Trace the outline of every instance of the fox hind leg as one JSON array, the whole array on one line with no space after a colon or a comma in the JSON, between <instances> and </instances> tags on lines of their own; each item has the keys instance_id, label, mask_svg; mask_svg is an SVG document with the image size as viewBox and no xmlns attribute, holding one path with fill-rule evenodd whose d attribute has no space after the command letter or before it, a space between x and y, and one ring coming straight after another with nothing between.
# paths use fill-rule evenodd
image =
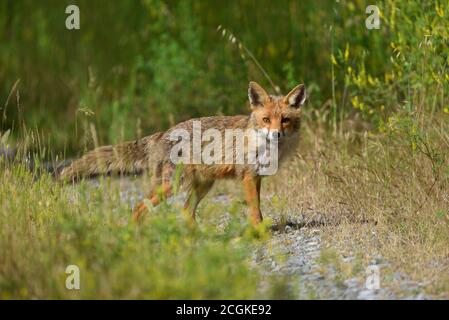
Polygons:
<instances>
[{"instance_id":1,"label":"fox hind leg","mask_svg":"<svg viewBox=\"0 0 449 320\"><path fill-rule=\"evenodd\" d=\"M172 190L173 190L171 181L173 173L173 169L168 165L163 166L160 162L155 169L153 175L153 181L151 189L149 195L145 197L150 202L153 207L158 205L164 200L172 195ZM132 219L135 221L139 220L142 215L148 210L147 206L145 202L141 202L136 208L133 212Z\"/></svg>"},{"instance_id":2,"label":"fox hind leg","mask_svg":"<svg viewBox=\"0 0 449 320\"><path fill-rule=\"evenodd\" d=\"M214 180L202 181L196 181L196 180L192 182L188 193L186 201L184 205L184 209L188 216L192 221L195 221L195 214L197 207L199 203L209 191L212 187L214 183Z\"/></svg>"}]
</instances>

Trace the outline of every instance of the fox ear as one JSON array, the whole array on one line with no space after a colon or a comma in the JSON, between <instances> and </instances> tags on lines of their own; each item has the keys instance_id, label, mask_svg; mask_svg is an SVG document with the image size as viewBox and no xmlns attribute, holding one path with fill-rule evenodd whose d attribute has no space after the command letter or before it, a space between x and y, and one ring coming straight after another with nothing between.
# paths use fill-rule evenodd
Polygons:
<instances>
[{"instance_id":1,"label":"fox ear","mask_svg":"<svg viewBox=\"0 0 449 320\"><path fill-rule=\"evenodd\" d=\"M263 106L266 101L268 101L269 97L266 91L257 83L253 81L252 80L249 84L248 93L249 100L251 105L251 109L259 106Z\"/></svg>"},{"instance_id":2,"label":"fox ear","mask_svg":"<svg viewBox=\"0 0 449 320\"><path fill-rule=\"evenodd\" d=\"M306 94L305 86L302 84L300 84L290 91L286 97L285 96L284 102L290 106L296 108L298 108L303 105L307 97Z\"/></svg>"}]
</instances>

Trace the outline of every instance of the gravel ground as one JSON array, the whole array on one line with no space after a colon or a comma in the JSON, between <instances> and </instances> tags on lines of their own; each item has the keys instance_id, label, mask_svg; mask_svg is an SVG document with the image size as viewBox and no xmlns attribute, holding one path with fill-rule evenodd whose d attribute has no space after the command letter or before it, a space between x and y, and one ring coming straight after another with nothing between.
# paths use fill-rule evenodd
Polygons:
<instances>
[{"instance_id":1,"label":"gravel ground","mask_svg":"<svg viewBox=\"0 0 449 320\"><path fill-rule=\"evenodd\" d=\"M338 279L338 274L334 268L328 266L323 273L323 267L320 263L321 247L321 229L304 227L296 229L287 226L284 232L275 231L272 238L257 251L254 259L257 264L263 264L267 274L284 274L292 277L296 283L292 283L292 290L296 291L296 296L302 299L360 299L364 300L387 299L425 299L430 298L423 294L423 284L418 284L411 281L405 276L399 272L393 275L399 284L394 293L390 290L382 287L382 277L380 277L380 289L368 289L366 283L366 276L365 271L357 277L342 280ZM370 266L371 270L376 269L380 270L387 265L379 256ZM355 257L344 257L343 262L350 262ZM283 259L278 258L283 255Z\"/></svg>"}]
</instances>

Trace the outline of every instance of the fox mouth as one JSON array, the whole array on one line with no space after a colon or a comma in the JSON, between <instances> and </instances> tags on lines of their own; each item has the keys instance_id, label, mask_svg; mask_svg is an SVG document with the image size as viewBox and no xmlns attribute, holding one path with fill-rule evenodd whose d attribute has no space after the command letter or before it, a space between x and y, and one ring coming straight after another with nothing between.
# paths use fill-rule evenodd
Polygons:
<instances>
[{"instance_id":1,"label":"fox mouth","mask_svg":"<svg viewBox=\"0 0 449 320\"><path fill-rule=\"evenodd\" d=\"M266 142L273 141L280 141L285 134L281 132L276 130L270 131L268 129L264 128L263 129L259 129L258 132L259 137L266 140Z\"/></svg>"},{"instance_id":2,"label":"fox mouth","mask_svg":"<svg viewBox=\"0 0 449 320\"><path fill-rule=\"evenodd\" d=\"M291 132L281 131L269 131L265 129L260 129L262 130L258 130L259 136L261 139L265 139L266 141L264 142L269 143L274 142L281 143L285 140L289 138L291 136Z\"/></svg>"}]
</instances>

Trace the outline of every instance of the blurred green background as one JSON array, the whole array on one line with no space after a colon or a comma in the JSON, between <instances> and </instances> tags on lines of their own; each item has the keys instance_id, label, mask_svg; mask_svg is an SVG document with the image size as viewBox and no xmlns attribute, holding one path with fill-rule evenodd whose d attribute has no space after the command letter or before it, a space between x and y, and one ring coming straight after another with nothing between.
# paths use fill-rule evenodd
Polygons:
<instances>
[{"instance_id":1,"label":"blurred green background","mask_svg":"<svg viewBox=\"0 0 449 320\"><path fill-rule=\"evenodd\" d=\"M311 121L324 121L338 130L346 120L351 119L380 129L390 113L404 110L409 113L423 107L430 112L440 109L449 113L447 94L449 78L448 57L449 1L312 1L175 1L141 0L126 1L2 0L0 4L0 85L1 131L11 130L17 140L23 128L36 129L50 140L54 148L72 154L92 146L89 124L94 123L100 143L112 143L145 135L191 117L221 114L247 113L247 84L249 80L256 80L269 90L275 90L244 48L250 51L283 93L303 81L308 87L310 98L306 113ZM81 30L67 30L65 9L71 3L80 7ZM365 8L370 4L378 5L381 15L380 30L367 30Z\"/></svg>"}]
</instances>

